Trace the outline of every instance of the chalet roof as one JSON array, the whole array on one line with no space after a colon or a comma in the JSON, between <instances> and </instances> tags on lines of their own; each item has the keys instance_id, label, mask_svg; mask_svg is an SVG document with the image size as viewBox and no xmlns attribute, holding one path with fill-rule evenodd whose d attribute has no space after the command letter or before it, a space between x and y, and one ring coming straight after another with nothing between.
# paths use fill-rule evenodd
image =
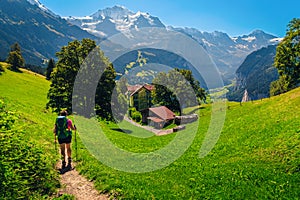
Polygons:
<instances>
[{"instance_id":1,"label":"chalet roof","mask_svg":"<svg viewBox=\"0 0 300 200\"><path fill-rule=\"evenodd\" d=\"M161 119L157 117L150 117L146 118L156 123L160 123L164 121L164 120Z\"/></svg>"},{"instance_id":2,"label":"chalet roof","mask_svg":"<svg viewBox=\"0 0 300 200\"><path fill-rule=\"evenodd\" d=\"M149 108L149 111L153 112L158 117L164 120L171 120L175 118L175 114L165 106L161 106L159 107Z\"/></svg>"},{"instance_id":3,"label":"chalet roof","mask_svg":"<svg viewBox=\"0 0 300 200\"><path fill-rule=\"evenodd\" d=\"M143 85L147 90L152 91L154 90L154 85L144 84L146 85Z\"/></svg>"},{"instance_id":4,"label":"chalet roof","mask_svg":"<svg viewBox=\"0 0 300 200\"><path fill-rule=\"evenodd\" d=\"M154 88L154 86L152 85L144 84L146 85L141 85L129 86L127 87L131 97L133 95L135 94L141 90L143 88L144 88L149 91L151 92Z\"/></svg>"},{"instance_id":5,"label":"chalet roof","mask_svg":"<svg viewBox=\"0 0 300 200\"><path fill-rule=\"evenodd\" d=\"M126 87L128 88L127 89L130 94L134 92L142 86L140 85L130 85Z\"/></svg>"}]
</instances>

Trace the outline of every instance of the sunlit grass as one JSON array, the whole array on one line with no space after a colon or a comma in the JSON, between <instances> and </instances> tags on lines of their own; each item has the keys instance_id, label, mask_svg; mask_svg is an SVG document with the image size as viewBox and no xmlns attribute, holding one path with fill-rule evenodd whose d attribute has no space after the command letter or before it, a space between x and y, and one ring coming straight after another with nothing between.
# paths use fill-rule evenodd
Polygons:
<instances>
[{"instance_id":1,"label":"sunlit grass","mask_svg":"<svg viewBox=\"0 0 300 200\"><path fill-rule=\"evenodd\" d=\"M91 180L95 181L96 187L103 192L108 192L117 197L125 199L295 199L300 198L299 184L300 180L299 166L300 162L300 128L299 124L300 102L300 88L273 98L239 104L231 102L226 103L226 117L224 126L216 145L206 157L200 159L199 152L211 120L211 105L201 105L200 109L196 108L190 108L185 110L186 115L197 110L200 120L199 127L197 123L190 124L191 128L196 128L196 135L187 151L173 163L159 170L145 173L129 173L116 170L104 165L89 153L80 139L84 134L78 126L78 169ZM9 106L20 114L27 136L44 145L49 155L55 157L52 129L56 115L44 109L47 101L46 96L50 83L39 76L25 73L17 73L6 70L0 77L0 96L5 99ZM167 145L176 138L178 133L159 137L138 127L133 126L127 122L123 122L118 126L112 123L100 122L101 127L106 136L116 147L130 152L139 153L155 152ZM183 143L192 135L189 127L180 134Z\"/></svg>"}]
</instances>

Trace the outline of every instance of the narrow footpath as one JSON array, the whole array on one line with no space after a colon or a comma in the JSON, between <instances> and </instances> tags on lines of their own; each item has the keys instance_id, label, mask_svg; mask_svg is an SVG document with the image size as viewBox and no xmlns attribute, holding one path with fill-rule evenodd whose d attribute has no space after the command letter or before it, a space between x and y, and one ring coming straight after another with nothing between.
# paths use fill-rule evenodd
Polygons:
<instances>
[{"instance_id":1,"label":"narrow footpath","mask_svg":"<svg viewBox=\"0 0 300 200\"><path fill-rule=\"evenodd\" d=\"M134 121L130 119L126 116L125 115L124 120L125 120L134 125L135 126L142 128L149 131L153 133L157 136L159 136L173 133L173 129L163 130L156 129L150 126L145 126L147 125L142 126L141 124L137 123Z\"/></svg>"},{"instance_id":2,"label":"narrow footpath","mask_svg":"<svg viewBox=\"0 0 300 200\"><path fill-rule=\"evenodd\" d=\"M88 181L86 178L79 174L79 172L74 167L77 165L74 163L72 163L73 167L73 169L64 173L60 174L60 179L62 187L59 189L58 194L59 196L65 194L73 195L74 196L76 200L108 200L109 198L107 195L101 194L94 187L94 185L92 181ZM56 164L56 169L59 169L61 166L60 162Z\"/></svg>"}]
</instances>

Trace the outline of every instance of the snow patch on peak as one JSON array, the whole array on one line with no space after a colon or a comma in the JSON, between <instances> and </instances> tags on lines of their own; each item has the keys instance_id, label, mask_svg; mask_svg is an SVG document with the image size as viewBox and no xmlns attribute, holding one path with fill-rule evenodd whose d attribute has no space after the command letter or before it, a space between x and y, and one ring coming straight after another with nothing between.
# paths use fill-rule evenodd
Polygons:
<instances>
[{"instance_id":1,"label":"snow patch on peak","mask_svg":"<svg viewBox=\"0 0 300 200\"><path fill-rule=\"evenodd\" d=\"M242 40L249 42L251 42L257 39L256 38L255 36L248 36L250 37L242 38Z\"/></svg>"},{"instance_id":2,"label":"snow patch on peak","mask_svg":"<svg viewBox=\"0 0 300 200\"><path fill-rule=\"evenodd\" d=\"M46 7L37 0L27 0L30 4L35 5L36 5L44 11L49 11Z\"/></svg>"},{"instance_id":3,"label":"snow patch on peak","mask_svg":"<svg viewBox=\"0 0 300 200\"><path fill-rule=\"evenodd\" d=\"M279 43L285 38L273 38L275 39L271 39L270 42L275 43Z\"/></svg>"},{"instance_id":4,"label":"snow patch on peak","mask_svg":"<svg viewBox=\"0 0 300 200\"><path fill-rule=\"evenodd\" d=\"M64 19L77 20L75 19L82 20L92 20L93 18L89 16L79 17L72 16L70 17L61 17Z\"/></svg>"},{"instance_id":5,"label":"snow patch on peak","mask_svg":"<svg viewBox=\"0 0 300 200\"><path fill-rule=\"evenodd\" d=\"M45 6L38 1L40 0L27 0L30 4L38 6L39 8L45 12L48 12L46 13L50 14L55 17L59 17L59 16L55 14Z\"/></svg>"},{"instance_id":6,"label":"snow patch on peak","mask_svg":"<svg viewBox=\"0 0 300 200\"><path fill-rule=\"evenodd\" d=\"M97 19L102 18L100 19L108 18L112 18L114 20L119 20L125 17L125 16L135 14L123 6L113 6L115 7L108 8L102 9L104 10L99 10L90 17L94 17L92 18Z\"/></svg>"},{"instance_id":7,"label":"snow patch on peak","mask_svg":"<svg viewBox=\"0 0 300 200\"><path fill-rule=\"evenodd\" d=\"M236 37L231 37L231 38L234 42L238 42L236 41L240 38Z\"/></svg>"},{"instance_id":8,"label":"snow patch on peak","mask_svg":"<svg viewBox=\"0 0 300 200\"><path fill-rule=\"evenodd\" d=\"M128 10L125 6L119 5L115 5L114 8L123 9L124 10Z\"/></svg>"},{"instance_id":9,"label":"snow patch on peak","mask_svg":"<svg viewBox=\"0 0 300 200\"><path fill-rule=\"evenodd\" d=\"M148 22L152 25L154 25L154 21L148 13L143 13L145 12L138 11L138 12L132 15L130 15L128 16L131 21L136 21L139 19L137 18L143 17L148 20Z\"/></svg>"}]
</instances>

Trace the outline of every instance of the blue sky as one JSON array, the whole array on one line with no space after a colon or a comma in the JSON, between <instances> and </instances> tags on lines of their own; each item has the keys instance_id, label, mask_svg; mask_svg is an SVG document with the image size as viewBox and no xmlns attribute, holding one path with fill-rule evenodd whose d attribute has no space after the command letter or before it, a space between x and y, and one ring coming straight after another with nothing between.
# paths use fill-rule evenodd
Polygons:
<instances>
[{"instance_id":1,"label":"blue sky","mask_svg":"<svg viewBox=\"0 0 300 200\"><path fill-rule=\"evenodd\" d=\"M85 16L93 13L100 9L117 5L121 5L126 7L130 10L135 12L138 11L147 12L152 15L158 17L166 25L171 25L177 27L191 27L196 28L202 31L206 31L211 32L215 30L225 32L231 36L247 34L254 30L259 29L275 35L279 37L284 37L285 35L288 22L295 18L300 18L300 0L211 0L38 0L55 13L61 16Z\"/></svg>"}]
</instances>

